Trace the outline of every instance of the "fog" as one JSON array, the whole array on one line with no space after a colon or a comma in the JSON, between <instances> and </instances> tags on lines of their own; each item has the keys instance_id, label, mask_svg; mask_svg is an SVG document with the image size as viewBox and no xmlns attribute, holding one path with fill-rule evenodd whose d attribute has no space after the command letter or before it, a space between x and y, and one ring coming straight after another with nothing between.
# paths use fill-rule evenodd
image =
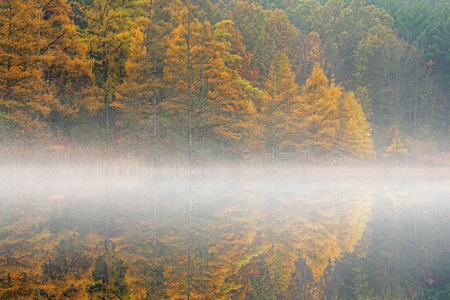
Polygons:
<instances>
[{"instance_id":1,"label":"fog","mask_svg":"<svg viewBox=\"0 0 450 300\"><path fill-rule=\"evenodd\" d=\"M99 163L85 166L38 164L4 166L0 173L0 298L23 299L51 298L92 299L362 299L428 299L437 295L448 295L449 261L450 172L448 168L317 166L293 166L273 169L261 167L225 166L201 169L191 168L153 168L143 165L131 167L106 166Z\"/></svg>"}]
</instances>

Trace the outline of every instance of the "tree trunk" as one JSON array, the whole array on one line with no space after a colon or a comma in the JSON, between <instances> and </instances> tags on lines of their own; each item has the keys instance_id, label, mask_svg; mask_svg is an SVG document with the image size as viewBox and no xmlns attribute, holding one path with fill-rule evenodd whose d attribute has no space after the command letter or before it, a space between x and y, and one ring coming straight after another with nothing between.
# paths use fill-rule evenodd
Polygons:
<instances>
[{"instance_id":1,"label":"tree trunk","mask_svg":"<svg viewBox=\"0 0 450 300\"><path fill-rule=\"evenodd\" d=\"M187 34L186 38L187 48L187 60L188 80L187 84L188 92L188 133L188 155L189 167L192 167L192 148L193 140L192 142L193 137L192 132L193 128L192 127L192 111L193 105L192 100L191 81L192 69L191 64L190 33L191 35L190 26L190 9L189 7L188 15Z\"/></svg>"},{"instance_id":2,"label":"tree trunk","mask_svg":"<svg viewBox=\"0 0 450 300\"><path fill-rule=\"evenodd\" d=\"M109 97L108 93L109 93L108 89L109 89L107 81L108 79L108 70L109 64L107 54L106 46L106 42L104 41L102 45L103 51L103 60L102 64L103 68L103 83L104 93L105 115L105 127L106 143L107 147L109 147L110 139L110 108ZM103 38L106 39L106 30L103 35Z\"/></svg>"},{"instance_id":3,"label":"tree trunk","mask_svg":"<svg viewBox=\"0 0 450 300\"><path fill-rule=\"evenodd\" d=\"M41 0L39 0L38 5L38 29L37 46L37 55L39 58L40 54L40 48L41 30L41 23L40 25L41 19ZM38 71L40 67L40 64L38 64Z\"/></svg>"}]
</instances>

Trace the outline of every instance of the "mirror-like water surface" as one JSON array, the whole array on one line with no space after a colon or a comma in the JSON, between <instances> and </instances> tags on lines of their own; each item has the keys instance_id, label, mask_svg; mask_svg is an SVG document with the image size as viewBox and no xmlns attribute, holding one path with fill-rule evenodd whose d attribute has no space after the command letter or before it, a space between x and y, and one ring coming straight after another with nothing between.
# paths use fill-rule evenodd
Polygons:
<instances>
[{"instance_id":1,"label":"mirror-like water surface","mask_svg":"<svg viewBox=\"0 0 450 300\"><path fill-rule=\"evenodd\" d=\"M259 172L230 172L221 175L193 173L190 181L186 176L150 175L120 177L106 176L101 172L58 172L51 175L35 172L33 176L14 175L3 178L0 196L0 299L450 299L450 222L449 177L423 175L410 178L391 176L382 180L371 175L363 177L327 173L325 169L313 175L301 171L277 172L272 176Z\"/></svg>"}]
</instances>

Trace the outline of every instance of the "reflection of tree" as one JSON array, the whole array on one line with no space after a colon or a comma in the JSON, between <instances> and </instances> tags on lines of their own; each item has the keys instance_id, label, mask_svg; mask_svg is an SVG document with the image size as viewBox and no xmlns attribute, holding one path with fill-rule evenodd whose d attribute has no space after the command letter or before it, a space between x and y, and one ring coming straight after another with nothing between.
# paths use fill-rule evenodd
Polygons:
<instances>
[{"instance_id":1,"label":"reflection of tree","mask_svg":"<svg viewBox=\"0 0 450 300\"><path fill-rule=\"evenodd\" d=\"M372 196L370 190L352 188L336 195L326 189L310 194L301 188L291 191L286 191L282 189L276 189L276 193L271 193L265 210L255 214L264 221L255 223L251 228L257 231L257 239L261 252L257 255L252 257L246 264L241 266L237 274L241 275L241 283L248 286L243 290L249 299L294 299L293 291L300 292L304 299L320 299L323 294L323 283L322 274L328 265L348 252L352 251L362 235L370 216L371 200ZM248 206L257 211L262 202L251 203L247 198Z\"/></svg>"},{"instance_id":2,"label":"reflection of tree","mask_svg":"<svg viewBox=\"0 0 450 300\"><path fill-rule=\"evenodd\" d=\"M371 192L367 190L355 188L335 194L331 191L326 190L319 194L308 195L314 200L302 200L296 205L302 211L296 213L294 209L286 208L285 211L291 214L285 217L289 220L297 220L290 226L296 226L296 228L291 228L290 232L297 232L297 240L300 256L311 269L314 279L319 280L327 266L336 259L342 257L345 253L353 251L356 244L360 239L370 217Z\"/></svg>"},{"instance_id":3,"label":"reflection of tree","mask_svg":"<svg viewBox=\"0 0 450 300\"><path fill-rule=\"evenodd\" d=\"M449 257L446 247L448 240L448 211L433 193L407 188L397 188L378 192L374 208L371 229L366 231L352 253L347 254L337 262L333 270L327 269L324 276L327 296L338 295L343 299L447 299L436 297L439 293L448 294L449 290L445 286L448 282L448 273L443 265L436 266L436 262L445 264L445 260Z\"/></svg>"},{"instance_id":4,"label":"reflection of tree","mask_svg":"<svg viewBox=\"0 0 450 300\"><path fill-rule=\"evenodd\" d=\"M96 227L91 223L83 224L84 218L93 220L92 215L80 214L85 203L81 201L67 201L61 206L62 201L67 199L57 197L43 200L31 199L2 199L1 207L2 213L7 213L9 217L2 216L2 227L0 233L0 298L4 297L12 299L26 299L44 297L53 297L53 295L62 295L80 297L86 297L85 285L91 280L90 273L93 266L93 258L96 254L94 241L99 241L99 236L94 232L85 232L85 226Z\"/></svg>"},{"instance_id":5,"label":"reflection of tree","mask_svg":"<svg viewBox=\"0 0 450 300\"><path fill-rule=\"evenodd\" d=\"M70 297L78 299L92 297L134 299L186 299L188 294L191 299L394 299L410 298L427 299L447 294L449 256L448 251L448 210L438 196L431 193L378 191L375 203L370 189L345 183L324 188L324 182L296 184L279 177L272 185L236 180L218 187L215 180L194 179L189 193L187 181L165 184L152 179L156 184L110 197L106 200L53 198L38 201L0 200L0 298L27 299L34 297Z\"/></svg>"},{"instance_id":6,"label":"reflection of tree","mask_svg":"<svg viewBox=\"0 0 450 300\"><path fill-rule=\"evenodd\" d=\"M435 270L442 269L433 263L443 257L439 250L446 242L445 232L441 232L448 222L448 210L445 210L433 195L415 190L411 193L390 192L380 195L380 200L378 216L375 220L374 230L377 234L372 241L374 246L368 258L369 287L379 299L391 299L414 298L420 293L422 288L430 286L429 282L434 282Z\"/></svg>"}]
</instances>

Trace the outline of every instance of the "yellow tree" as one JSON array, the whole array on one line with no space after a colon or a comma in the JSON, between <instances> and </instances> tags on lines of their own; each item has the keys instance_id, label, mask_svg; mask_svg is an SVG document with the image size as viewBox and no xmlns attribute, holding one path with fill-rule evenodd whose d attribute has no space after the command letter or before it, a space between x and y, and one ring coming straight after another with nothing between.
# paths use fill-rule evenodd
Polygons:
<instances>
[{"instance_id":1,"label":"yellow tree","mask_svg":"<svg viewBox=\"0 0 450 300\"><path fill-rule=\"evenodd\" d=\"M317 64L324 69L325 64L325 60L324 47L322 46L322 42L318 33L313 31L308 34L301 42L301 50L298 56L299 65L296 71L297 78L301 84L305 83L307 78L312 72L315 65Z\"/></svg>"},{"instance_id":2,"label":"yellow tree","mask_svg":"<svg viewBox=\"0 0 450 300\"><path fill-rule=\"evenodd\" d=\"M249 99L250 95L258 92L235 71L225 65L223 57L228 59L232 56L229 45L219 41L219 37L214 35L209 22L200 23L195 17L195 7L188 7L181 11L181 24L171 34L167 39L167 49L164 73L166 83L172 87L164 104L164 109L168 110L174 120L173 124L172 135L179 150L185 150L183 139L187 139L189 163L193 163L193 153L203 156L221 151L222 147L231 148L242 140L245 135L246 117L253 112L253 104Z\"/></svg>"},{"instance_id":3,"label":"yellow tree","mask_svg":"<svg viewBox=\"0 0 450 300\"><path fill-rule=\"evenodd\" d=\"M272 66L269 73L269 77L265 84L263 101L261 107L260 122L264 129L264 142L266 146L266 151L270 151L271 155L271 162L273 167L276 154L282 151L288 151L292 149L295 126L292 114L299 102L299 88L295 81L295 76L292 70L290 62L286 55L281 54L278 59L277 64Z\"/></svg>"},{"instance_id":4,"label":"yellow tree","mask_svg":"<svg viewBox=\"0 0 450 300\"><path fill-rule=\"evenodd\" d=\"M77 116L78 111L88 103L81 98L81 92L92 85L94 80L92 72L92 61L87 58L87 46L81 39L78 31L72 19L72 10L67 0L34 0L37 13L38 28L37 29L37 47L36 54L38 62L37 68L43 70L43 78L47 86L52 88L58 100L58 106L54 108L47 119L55 134L71 135L71 123Z\"/></svg>"},{"instance_id":5,"label":"yellow tree","mask_svg":"<svg viewBox=\"0 0 450 300\"><path fill-rule=\"evenodd\" d=\"M213 118L217 120L215 128L215 134L219 143L219 147L228 149L228 152L237 157L247 156L252 153L255 127L254 118L256 110L255 104L261 97L261 91L253 86L253 84L249 81L254 79L249 71L249 67L251 55L246 52L246 48L242 41L242 36L234 26L233 22L229 20L225 20L215 25L214 38L223 45L221 56L224 66L220 80L216 80L215 89L208 95L218 101L218 105L215 109Z\"/></svg>"},{"instance_id":6,"label":"yellow tree","mask_svg":"<svg viewBox=\"0 0 450 300\"><path fill-rule=\"evenodd\" d=\"M311 75L306 82L302 89L302 97L301 102L296 112L300 127L298 140L300 148L308 156L327 155L334 154L336 150L336 142L338 123L338 101L341 96L341 89L333 83L330 84L322 69L316 64Z\"/></svg>"},{"instance_id":7,"label":"yellow tree","mask_svg":"<svg viewBox=\"0 0 450 300\"><path fill-rule=\"evenodd\" d=\"M38 68L38 62L37 58L38 48L37 38L38 34L37 5L35 11L28 1L3 1L0 16L2 25L0 29L1 40L0 57L0 89L1 93L0 104L1 123L2 129L1 134L3 139L11 140L36 138L40 139L48 136L48 129L43 120L51 111L53 106L58 104L51 91L44 88L43 75L43 70Z\"/></svg>"},{"instance_id":8,"label":"yellow tree","mask_svg":"<svg viewBox=\"0 0 450 300\"><path fill-rule=\"evenodd\" d=\"M129 147L139 147L143 142L145 146L149 134L146 125L151 111L149 107L151 105L149 99L152 99L153 92L149 85L152 84L151 75L148 74L147 57L147 49L144 43L144 36L140 29L138 28L130 45L129 56L125 65L127 76L123 85L120 86L119 95L123 108L123 113L121 123L126 129L126 135L130 138ZM139 142L134 146L133 141Z\"/></svg>"},{"instance_id":9,"label":"yellow tree","mask_svg":"<svg viewBox=\"0 0 450 300\"><path fill-rule=\"evenodd\" d=\"M371 135L371 127L365 116L361 105L352 92L348 93L343 93L342 97L339 100L338 110L339 126L337 137L337 143L338 151L343 155L358 158L364 158L370 156L373 152L373 145Z\"/></svg>"},{"instance_id":10,"label":"yellow tree","mask_svg":"<svg viewBox=\"0 0 450 300\"><path fill-rule=\"evenodd\" d=\"M89 3L83 3L80 8L86 22L86 27L84 30L85 38L89 40L89 55L94 58L94 65L93 70L98 88L93 91L92 97L103 107L105 136L106 142L109 143L111 139L110 129L111 125L111 110L116 105L115 96L116 89L122 79L123 67L125 56L123 50L129 39L129 31L126 30L128 25L124 18L125 10L125 2L114 0L94 0Z\"/></svg>"},{"instance_id":11,"label":"yellow tree","mask_svg":"<svg viewBox=\"0 0 450 300\"><path fill-rule=\"evenodd\" d=\"M320 67L316 64L311 75L307 80L302 89L302 101L295 113L300 128L297 142L299 146L306 155L311 157L322 156L334 157L339 156L358 158L364 158L370 156L373 151L373 147L371 135L371 127L367 120L360 103L351 92L346 93L343 88L329 81Z\"/></svg>"},{"instance_id":12,"label":"yellow tree","mask_svg":"<svg viewBox=\"0 0 450 300\"><path fill-rule=\"evenodd\" d=\"M173 29L178 18L179 1L148 0L139 3L136 21L138 28L131 43L128 57L125 65L126 77L117 94L121 101L123 113L121 117L121 124L124 128L126 143L137 149L140 148L147 153L150 149L154 164L159 160L161 147L163 142L161 137L164 136L167 119L163 117L164 113L161 108L164 100L164 83L163 72L166 50L166 37Z\"/></svg>"},{"instance_id":13,"label":"yellow tree","mask_svg":"<svg viewBox=\"0 0 450 300\"><path fill-rule=\"evenodd\" d=\"M40 140L51 135L46 120L56 125L55 119L61 120L66 116L76 117L76 105L69 101L67 97L92 81L89 61L85 59L86 48L77 36L76 28L70 19L71 9L66 0L34 0L32 1L2 1L3 8L0 13L1 23L5 25L0 28L1 41L0 46L0 67L2 71L0 77L0 84L1 96L0 103L2 134L3 138L17 139L35 139Z\"/></svg>"},{"instance_id":14,"label":"yellow tree","mask_svg":"<svg viewBox=\"0 0 450 300\"><path fill-rule=\"evenodd\" d=\"M215 29L214 35L217 39L226 46L226 52L222 54L222 58L227 67L238 72L241 77L251 82L254 86L256 85L257 75L252 69L252 55L247 50L247 48L243 41L243 37L232 20L224 20L214 25Z\"/></svg>"}]
</instances>

